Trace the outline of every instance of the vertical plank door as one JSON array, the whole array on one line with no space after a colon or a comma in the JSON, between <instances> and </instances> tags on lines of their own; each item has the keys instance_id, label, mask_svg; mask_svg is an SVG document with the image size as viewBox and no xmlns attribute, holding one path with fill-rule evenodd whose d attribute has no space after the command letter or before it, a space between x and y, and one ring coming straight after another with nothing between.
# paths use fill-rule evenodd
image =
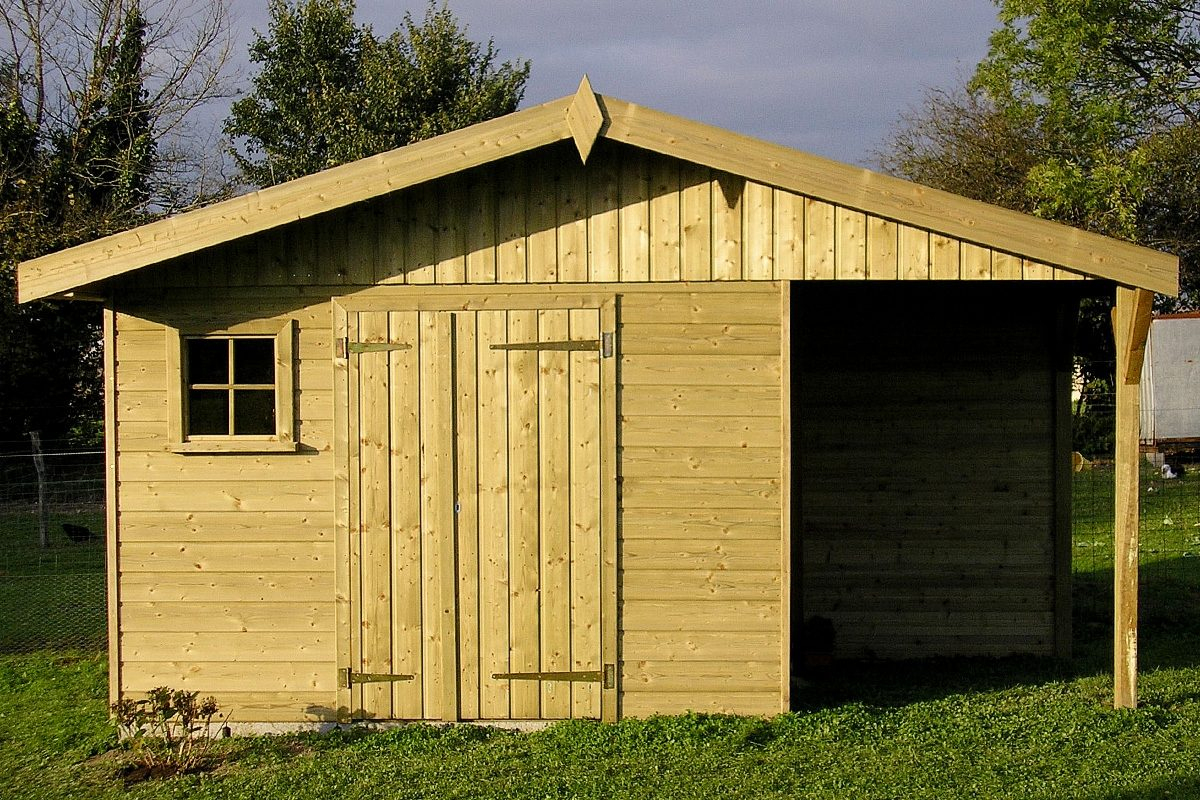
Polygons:
<instances>
[{"instance_id":1,"label":"vertical plank door","mask_svg":"<svg viewBox=\"0 0 1200 800\"><path fill-rule=\"evenodd\" d=\"M601 637L604 504L611 499L602 468L604 403L613 401L604 387L601 309L524 307L481 310L367 310L347 314L349 465L350 673L352 717L383 719L547 719L600 717L604 668Z\"/></svg>"}]
</instances>

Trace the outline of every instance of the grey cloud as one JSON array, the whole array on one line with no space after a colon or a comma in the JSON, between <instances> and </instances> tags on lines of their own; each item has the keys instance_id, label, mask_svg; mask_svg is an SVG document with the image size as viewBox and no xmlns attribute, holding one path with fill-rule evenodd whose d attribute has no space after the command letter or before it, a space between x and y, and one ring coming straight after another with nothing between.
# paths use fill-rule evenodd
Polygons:
<instances>
[{"instance_id":1,"label":"grey cloud","mask_svg":"<svg viewBox=\"0 0 1200 800\"><path fill-rule=\"evenodd\" d=\"M986 52L987 38L995 23L995 7L990 0L693 0L611 0L604 2L553 0L452 0L451 7L476 39L493 37L502 59L530 58L534 64L525 104L543 102L573 92L585 71L598 91L852 163L864 163L905 108L918 103L926 87L951 85L961 80ZM396 27L406 8L419 16L424 8L423 0L358 0L358 17L383 35ZM241 3L239 58L244 62L251 28L266 29L265 4Z\"/></svg>"}]
</instances>

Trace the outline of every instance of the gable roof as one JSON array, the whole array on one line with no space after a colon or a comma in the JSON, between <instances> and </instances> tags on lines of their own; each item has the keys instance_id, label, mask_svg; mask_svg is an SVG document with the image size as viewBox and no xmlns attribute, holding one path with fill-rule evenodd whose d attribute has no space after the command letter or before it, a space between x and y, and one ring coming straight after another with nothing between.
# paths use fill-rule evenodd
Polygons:
<instances>
[{"instance_id":1,"label":"gable roof","mask_svg":"<svg viewBox=\"0 0 1200 800\"><path fill-rule=\"evenodd\" d=\"M809 154L594 93L585 77L575 95L155 222L22 263L18 268L19 302L60 295L150 265L571 138L585 161L599 136L744 177L768 185L1094 277L1170 295L1178 292L1178 260L1175 256Z\"/></svg>"}]
</instances>

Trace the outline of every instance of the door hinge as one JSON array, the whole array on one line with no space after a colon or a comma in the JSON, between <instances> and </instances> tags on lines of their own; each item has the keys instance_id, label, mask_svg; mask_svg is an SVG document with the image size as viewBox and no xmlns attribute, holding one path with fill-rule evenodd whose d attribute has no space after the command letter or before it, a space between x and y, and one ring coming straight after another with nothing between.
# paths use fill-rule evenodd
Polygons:
<instances>
[{"instance_id":1,"label":"door hinge","mask_svg":"<svg viewBox=\"0 0 1200 800\"><path fill-rule=\"evenodd\" d=\"M410 674L363 673L354 671L348 667L342 670L344 678L343 685L347 688L353 688L355 684L378 682L397 682L415 680L415 676Z\"/></svg>"},{"instance_id":2,"label":"door hinge","mask_svg":"<svg viewBox=\"0 0 1200 800\"><path fill-rule=\"evenodd\" d=\"M601 337L601 358L609 358L613 357L615 348L615 334L612 332L604 332Z\"/></svg>"},{"instance_id":3,"label":"door hinge","mask_svg":"<svg viewBox=\"0 0 1200 800\"><path fill-rule=\"evenodd\" d=\"M562 341L523 342L491 344L491 350L518 351L598 351L602 349L602 340L564 340Z\"/></svg>"},{"instance_id":4,"label":"door hinge","mask_svg":"<svg viewBox=\"0 0 1200 800\"><path fill-rule=\"evenodd\" d=\"M554 671L493 673L491 678L499 680L532 680L550 682L592 682L601 683L603 688L608 689L615 688L615 664L606 664L603 670L583 671Z\"/></svg>"},{"instance_id":5,"label":"door hinge","mask_svg":"<svg viewBox=\"0 0 1200 800\"><path fill-rule=\"evenodd\" d=\"M404 343L376 342L350 342L347 337L345 341L344 352L358 354L372 352L384 352L408 350L412 348L412 344Z\"/></svg>"}]
</instances>

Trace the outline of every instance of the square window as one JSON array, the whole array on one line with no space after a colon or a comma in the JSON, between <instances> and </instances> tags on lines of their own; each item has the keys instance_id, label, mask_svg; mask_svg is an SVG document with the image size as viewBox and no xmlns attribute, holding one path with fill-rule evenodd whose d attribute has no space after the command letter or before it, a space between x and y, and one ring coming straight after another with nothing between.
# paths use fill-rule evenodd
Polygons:
<instances>
[{"instance_id":1,"label":"square window","mask_svg":"<svg viewBox=\"0 0 1200 800\"><path fill-rule=\"evenodd\" d=\"M233 434L238 435L269 435L275 433L275 397L273 391L233 389Z\"/></svg>"},{"instance_id":2,"label":"square window","mask_svg":"<svg viewBox=\"0 0 1200 800\"><path fill-rule=\"evenodd\" d=\"M229 403L228 392L221 390L191 389L188 394L188 433L199 435L228 435Z\"/></svg>"},{"instance_id":3,"label":"square window","mask_svg":"<svg viewBox=\"0 0 1200 800\"><path fill-rule=\"evenodd\" d=\"M227 331L189 335L174 331L174 344L168 348L168 360L177 377L170 388L170 437L173 449L180 452L241 452L294 451L294 372L293 351L294 323L289 320L280 327L279 323L254 323Z\"/></svg>"}]
</instances>

